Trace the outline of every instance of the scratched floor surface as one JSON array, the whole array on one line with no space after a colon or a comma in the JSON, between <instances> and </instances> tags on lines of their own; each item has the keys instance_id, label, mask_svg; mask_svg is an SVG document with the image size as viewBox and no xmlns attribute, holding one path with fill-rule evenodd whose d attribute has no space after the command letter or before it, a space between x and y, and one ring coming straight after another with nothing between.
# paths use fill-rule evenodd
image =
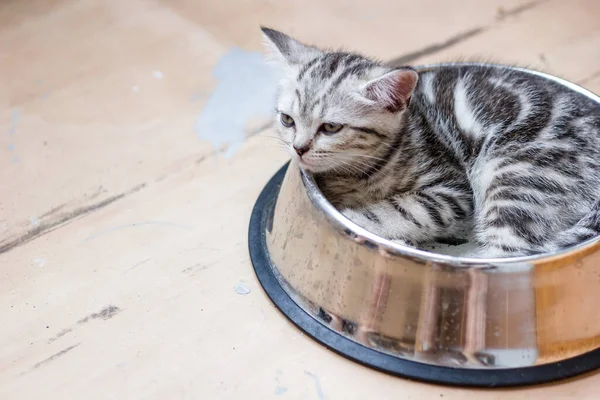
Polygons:
<instances>
[{"instance_id":1,"label":"scratched floor surface","mask_svg":"<svg viewBox=\"0 0 600 400\"><path fill-rule=\"evenodd\" d=\"M423 63L477 57L528 65L551 72L600 93L600 2L593 0L468 0L446 1L373 0L203 1L179 0L4 0L0 6L0 376L0 399L356 399L479 399L596 398L600 375L591 375L556 386L490 392L443 388L395 379L348 362L306 338L274 309L255 279L247 254L246 231L252 205L263 185L287 158L271 139L268 121L276 77L262 60L258 24L270 25L324 46L344 46L400 63Z\"/></svg>"}]
</instances>

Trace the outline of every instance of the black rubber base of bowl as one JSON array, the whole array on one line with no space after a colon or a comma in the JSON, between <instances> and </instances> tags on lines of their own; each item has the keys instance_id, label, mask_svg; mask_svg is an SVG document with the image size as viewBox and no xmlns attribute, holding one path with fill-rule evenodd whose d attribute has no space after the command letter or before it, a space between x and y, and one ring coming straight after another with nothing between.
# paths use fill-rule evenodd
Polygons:
<instances>
[{"instance_id":1,"label":"black rubber base of bowl","mask_svg":"<svg viewBox=\"0 0 600 400\"><path fill-rule=\"evenodd\" d=\"M249 251L256 275L268 296L284 315L300 329L318 342L342 356L366 366L400 377L431 383L456 386L473 387L511 387L551 382L592 371L600 367L600 349L563 361L536 366L522 368L490 370L476 370L434 366L401 359L370 349L347 338L333 331L308 314L294 302L281 286L273 272L273 268L266 246L266 232L272 228L272 215L275 202L288 165L286 164L271 179L261 193L253 209L249 229Z\"/></svg>"}]
</instances>

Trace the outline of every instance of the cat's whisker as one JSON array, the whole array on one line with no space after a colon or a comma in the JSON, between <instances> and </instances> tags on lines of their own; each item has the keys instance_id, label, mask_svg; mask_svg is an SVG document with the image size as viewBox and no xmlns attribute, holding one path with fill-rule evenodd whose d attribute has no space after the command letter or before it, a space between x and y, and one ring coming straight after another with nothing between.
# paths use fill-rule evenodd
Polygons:
<instances>
[{"instance_id":1,"label":"cat's whisker","mask_svg":"<svg viewBox=\"0 0 600 400\"><path fill-rule=\"evenodd\" d=\"M340 155L350 157L348 158L355 157L359 157L373 159L377 160L386 161L384 158L373 156L363 154L344 152L332 152L332 154Z\"/></svg>"},{"instance_id":2,"label":"cat's whisker","mask_svg":"<svg viewBox=\"0 0 600 400\"><path fill-rule=\"evenodd\" d=\"M344 172L346 172L350 173L354 176L357 177L363 172L361 166L357 166L349 163L338 162L336 165L336 168L340 169L340 168L344 170Z\"/></svg>"},{"instance_id":3,"label":"cat's whisker","mask_svg":"<svg viewBox=\"0 0 600 400\"><path fill-rule=\"evenodd\" d=\"M327 154L331 155L332 154L350 157L351 156L376 159L386 161L383 158L375 156L364 154L351 152L347 151L333 150L329 150L325 151L320 151L316 154L322 154L326 155Z\"/></svg>"},{"instance_id":4,"label":"cat's whisker","mask_svg":"<svg viewBox=\"0 0 600 400\"><path fill-rule=\"evenodd\" d=\"M329 157L317 155L313 157L313 159L322 160L326 160L328 163L327 167L331 170L339 170L354 177L358 177L358 173L361 171L356 170L356 168L346 163L339 161L333 160Z\"/></svg>"},{"instance_id":5,"label":"cat's whisker","mask_svg":"<svg viewBox=\"0 0 600 400\"><path fill-rule=\"evenodd\" d=\"M266 137L265 138L270 140L268 141L273 141L281 143L288 145L289 144L282 139L277 137Z\"/></svg>"}]
</instances>

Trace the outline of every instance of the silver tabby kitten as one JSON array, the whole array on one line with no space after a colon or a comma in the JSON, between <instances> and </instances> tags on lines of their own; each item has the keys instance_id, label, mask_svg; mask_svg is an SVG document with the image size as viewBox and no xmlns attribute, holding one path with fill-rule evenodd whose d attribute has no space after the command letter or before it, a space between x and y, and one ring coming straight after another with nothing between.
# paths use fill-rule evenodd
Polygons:
<instances>
[{"instance_id":1,"label":"silver tabby kitten","mask_svg":"<svg viewBox=\"0 0 600 400\"><path fill-rule=\"evenodd\" d=\"M323 193L346 217L365 229L388 239L417 246L435 240L460 236L472 227L480 250L478 255L492 258L532 254L551 251L575 244L598 235L600 226L600 107L590 100L542 78L493 66L460 65L419 74L410 68L393 68L355 53L325 51L303 44L280 32L262 28L271 55L285 71L277 100L278 132L302 168L313 173Z\"/></svg>"}]
</instances>

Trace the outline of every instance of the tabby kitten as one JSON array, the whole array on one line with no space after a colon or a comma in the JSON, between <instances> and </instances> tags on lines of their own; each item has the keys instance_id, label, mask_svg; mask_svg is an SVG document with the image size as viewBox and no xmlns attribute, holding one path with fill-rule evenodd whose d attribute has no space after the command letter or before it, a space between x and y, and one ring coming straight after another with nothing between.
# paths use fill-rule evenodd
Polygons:
<instances>
[{"instance_id":1,"label":"tabby kitten","mask_svg":"<svg viewBox=\"0 0 600 400\"><path fill-rule=\"evenodd\" d=\"M394 241L418 246L445 237L462 237L467 230L472 230L480 250L478 255L491 258L527 255L551 251L573 245L598 235L600 226L600 106L589 99L544 78L491 65L450 65L431 72L418 73L409 67L393 68L358 54L336 51L324 51L301 43L278 31L262 28L271 55L284 71L277 100L278 132L302 168L312 173L325 196L349 219L372 233Z\"/></svg>"}]
</instances>

